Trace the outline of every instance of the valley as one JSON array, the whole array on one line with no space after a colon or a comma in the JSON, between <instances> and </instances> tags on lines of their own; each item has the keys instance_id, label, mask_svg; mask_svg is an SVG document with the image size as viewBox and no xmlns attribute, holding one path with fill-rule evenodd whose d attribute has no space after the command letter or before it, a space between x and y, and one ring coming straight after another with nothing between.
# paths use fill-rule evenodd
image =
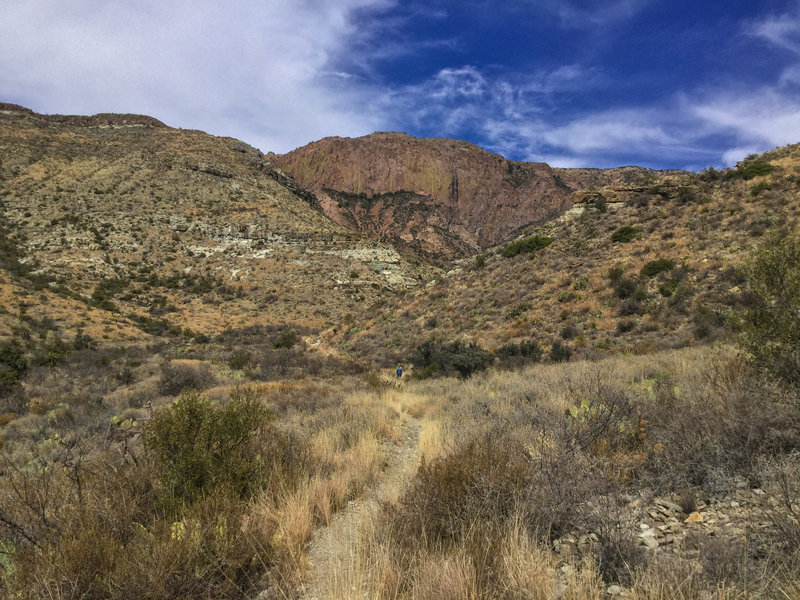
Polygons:
<instances>
[{"instance_id":1,"label":"valley","mask_svg":"<svg viewBox=\"0 0 800 600\"><path fill-rule=\"evenodd\" d=\"M238 140L172 127L142 115L45 116L13 104L0 105L0 590L9 598L314 598L791 598L800 596L800 497L797 308L800 304L800 145L780 147L724 170L566 169L510 160L457 140L378 132L362 138L327 138L282 155L264 153Z\"/></svg>"}]
</instances>

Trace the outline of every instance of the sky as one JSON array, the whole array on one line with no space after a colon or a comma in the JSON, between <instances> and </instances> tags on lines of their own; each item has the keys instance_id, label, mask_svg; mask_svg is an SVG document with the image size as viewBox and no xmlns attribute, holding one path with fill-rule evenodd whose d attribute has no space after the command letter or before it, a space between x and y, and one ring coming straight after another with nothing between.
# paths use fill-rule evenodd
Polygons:
<instances>
[{"instance_id":1,"label":"sky","mask_svg":"<svg viewBox=\"0 0 800 600\"><path fill-rule=\"evenodd\" d=\"M0 101L17 103L42 113L81 114L116 112L148 114L172 126L238 138L264 151L283 153L329 135L356 137L376 131L403 131L418 137L460 138L515 160L543 161L561 167L610 167L633 164L654 168L698 169L731 166L749 154L800 141L800 0L227 0L0 0Z\"/></svg>"}]
</instances>

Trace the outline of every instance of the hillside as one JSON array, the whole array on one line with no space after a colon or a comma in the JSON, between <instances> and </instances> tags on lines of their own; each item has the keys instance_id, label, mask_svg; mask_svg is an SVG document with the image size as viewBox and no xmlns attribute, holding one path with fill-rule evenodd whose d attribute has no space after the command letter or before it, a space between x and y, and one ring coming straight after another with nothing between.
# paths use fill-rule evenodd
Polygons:
<instances>
[{"instance_id":1,"label":"hillside","mask_svg":"<svg viewBox=\"0 0 800 600\"><path fill-rule=\"evenodd\" d=\"M571 207L571 191L547 164L511 161L466 142L437 138L420 139L401 133L375 133L361 138L326 138L283 155L270 155L270 160L316 194L323 211L334 220L353 229L369 232L402 248L416 249L434 260L445 261L464 256L507 239L529 225L544 222Z\"/></svg>"},{"instance_id":2,"label":"hillside","mask_svg":"<svg viewBox=\"0 0 800 600\"><path fill-rule=\"evenodd\" d=\"M574 193L575 206L560 217L539 227L529 227L522 237L461 262L445 276L387 305L376 306L367 322L338 332L333 339L344 348L362 355L383 356L386 364L413 357L413 349L426 340L472 342L515 359L520 343L533 340L546 354L556 342L577 356L594 357L623 352L640 353L729 339L728 317L747 300L740 287L744 280L741 268L752 249L770 230L786 229L797 232L800 209L800 146L794 145L746 160L733 170L697 174L678 172L640 172L632 169L633 178L588 170L574 172L585 183L609 181L615 182ZM758 166L768 165L761 175Z\"/></svg>"},{"instance_id":3,"label":"hillside","mask_svg":"<svg viewBox=\"0 0 800 600\"><path fill-rule=\"evenodd\" d=\"M0 106L0 596L12 598L287 600L490 598L657 599L800 598L800 491L797 339L795 317L800 299L800 242L790 236L754 255L753 248L775 232L800 231L800 144L749 157L734 169L693 173L635 168L557 170L507 161L460 142L378 134L374 139L418 148L436 176L458 150L478 161L465 180L485 174L491 202L455 194L439 201L436 190L403 179L391 193L362 185L352 192L310 191L241 141L171 128L139 115L45 116L8 104ZM749 345L731 347L736 314L750 306ZM489 218L504 193L520 223ZM495 228L493 238L454 224L462 206L471 223ZM321 211L335 196L349 212L336 223ZM543 205L522 190L544 192L550 208L528 221ZM378 164L395 164L392 152L373 156ZM751 256L763 261L758 269L743 269Z\"/></svg>"},{"instance_id":4,"label":"hillside","mask_svg":"<svg viewBox=\"0 0 800 600\"><path fill-rule=\"evenodd\" d=\"M263 159L262 153L232 138L217 138L198 131L172 129L151 118L136 115L46 116L7 103L0 106L0 223L3 229L3 312L0 316L0 336L7 336L24 321L45 319L59 336L81 325L102 340L138 338L171 332L213 334L255 325L304 327L308 332L340 322L346 315L426 279L432 268L410 264L390 246L337 225L318 211L313 196Z\"/></svg>"}]
</instances>

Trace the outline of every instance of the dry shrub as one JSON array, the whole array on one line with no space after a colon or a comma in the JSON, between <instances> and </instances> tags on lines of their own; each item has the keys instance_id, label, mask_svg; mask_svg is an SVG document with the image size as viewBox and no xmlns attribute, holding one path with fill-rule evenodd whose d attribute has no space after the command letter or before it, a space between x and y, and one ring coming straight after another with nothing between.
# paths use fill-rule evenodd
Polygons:
<instances>
[{"instance_id":1,"label":"dry shrub","mask_svg":"<svg viewBox=\"0 0 800 600\"><path fill-rule=\"evenodd\" d=\"M208 365L202 363L194 364L172 361L166 361L161 366L158 387L159 392L163 395L175 396L185 391L201 391L210 387L215 383L215 378Z\"/></svg>"},{"instance_id":2,"label":"dry shrub","mask_svg":"<svg viewBox=\"0 0 800 600\"><path fill-rule=\"evenodd\" d=\"M727 488L732 477L742 476L757 484L760 478L755 466L760 457L779 455L800 447L800 415L780 393L752 374L743 361L736 357L719 357L704 374L699 387L686 392L678 388L670 378L664 379L654 387L651 401L643 405L643 414L647 424L647 441L651 448L642 474L645 480L659 489L678 489L688 486L698 486L710 492L720 492Z\"/></svg>"},{"instance_id":3,"label":"dry shrub","mask_svg":"<svg viewBox=\"0 0 800 600\"><path fill-rule=\"evenodd\" d=\"M478 590L476 569L470 557L460 553L448 556L432 555L420 565L415 574L415 580L412 587L411 596L416 600L476 600L481 597Z\"/></svg>"}]
</instances>

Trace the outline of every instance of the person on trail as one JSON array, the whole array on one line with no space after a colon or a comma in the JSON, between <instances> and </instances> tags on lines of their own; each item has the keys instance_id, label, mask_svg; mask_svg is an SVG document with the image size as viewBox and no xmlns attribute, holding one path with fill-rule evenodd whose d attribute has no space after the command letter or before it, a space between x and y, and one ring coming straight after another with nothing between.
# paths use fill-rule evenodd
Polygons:
<instances>
[{"instance_id":1,"label":"person on trail","mask_svg":"<svg viewBox=\"0 0 800 600\"><path fill-rule=\"evenodd\" d=\"M399 379L402 377L403 371L402 367L398 365L396 372L397 378Z\"/></svg>"}]
</instances>

